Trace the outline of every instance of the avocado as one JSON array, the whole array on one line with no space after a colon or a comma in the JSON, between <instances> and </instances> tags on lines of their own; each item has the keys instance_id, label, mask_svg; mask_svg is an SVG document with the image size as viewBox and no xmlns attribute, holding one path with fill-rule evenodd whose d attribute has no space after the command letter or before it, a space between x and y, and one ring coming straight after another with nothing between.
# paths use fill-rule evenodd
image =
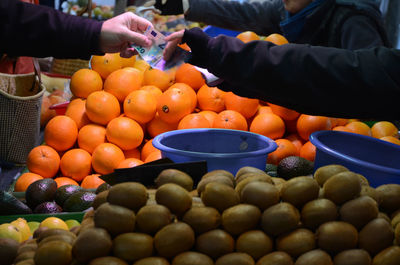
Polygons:
<instances>
[{"instance_id":1,"label":"avocado","mask_svg":"<svg viewBox=\"0 0 400 265\"><path fill-rule=\"evenodd\" d=\"M34 213L40 214L41 213L58 213L62 212L62 208L54 202L45 202L40 204L34 209Z\"/></svg>"},{"instance_id":2,"label":"avocado","mask_svg":"<svg viewBox=\"0 0 400 265\"><path fill-rule=\"evenodd\" d=\"M313 162L301 157L297 156L288 156L280 161L277 167L277 172L278 176L287 180L295 177L302 176L306 176L312 174L314 169L314 164Z\"/></svg>"},{"instance_id":3,"label":"avocado","mask_svg":"<svg viewBox=\"0 0 400 265\"><path fill-rule=\"evenodd\" d=\"M64 203L63 207L64 211L69 212L78 212L83 211L91 207L92 204L96 196L96 194L92 192L84 191L80 191L71 195Z\"/></svg>"},{"instance_id":4,"label":"avocado","mask_svg":"<svg viewBox=\"0 0 400 265\"><path fill-rule=\"evenodd\" d=\"M32 213L32 210L25 204L19 200L14 196L11 194L4 191L0 191L0 215L13 215L24 214L28 214Z\"/></svg>"},{"instance_id":5,"label":"avocado","mask_svg":"<svg viewBox=\"0 0 400 265\"><path fill-rule=\"evenodd\" d=\"M79 186L75 185L66 185L59 187L56 192L55 201L58 205L63 206L65 201L73 194L77 192L82 190L83 189Z\"/></svg>"},{"instance_id":6,"label":"avocado","mask_svg":"<svg viewBox=\"0 0 400 265\"><path fill-rule=\"evenodd\" d=\"M38 180L29 185L29 186L26 191L25 196L28 206L32 209L33 209L38 205L44 202L48 201L52 201L54 200L57 189L57 184L53 179L49 178L45 178L45 179Z\"/></svg>"},{"instance_id":7,"label":"avocado","mask_svg":"<svg viewBox=\"0 0 400 265\"><path fill-rule=\"evenodd\" d=\"M109 184L105 182L105 183L102 184L98 186L95 192L97 194L101 193L102 192L111 188L111 184L110 186Z\"/></svg>"}]
</instances>

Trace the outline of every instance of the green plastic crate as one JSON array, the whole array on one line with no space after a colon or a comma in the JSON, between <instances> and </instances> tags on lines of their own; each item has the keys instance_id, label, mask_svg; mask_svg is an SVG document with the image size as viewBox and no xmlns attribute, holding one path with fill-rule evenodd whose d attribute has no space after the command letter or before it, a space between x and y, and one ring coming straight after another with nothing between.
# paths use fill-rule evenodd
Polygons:
<instances>
[{"instance_id":1,"label":"green plastic crate","mask_svg":"<svg viewBox=\"0 0 400 265\"><path fill-rule=\"evenodd\" d=\"M65 221L71 219L78 220L76 221L81 222L85 213L86 212L62 212L64 213L46 214L36 214L16 215L10 215L0 216L0 224L6 223L10 223L15 220L19 218L23 218L24 219L28 222L34 221L38 222L42 222L44 220L49 217L56 217L61 219Z\"/></svg>"}]
</instances>

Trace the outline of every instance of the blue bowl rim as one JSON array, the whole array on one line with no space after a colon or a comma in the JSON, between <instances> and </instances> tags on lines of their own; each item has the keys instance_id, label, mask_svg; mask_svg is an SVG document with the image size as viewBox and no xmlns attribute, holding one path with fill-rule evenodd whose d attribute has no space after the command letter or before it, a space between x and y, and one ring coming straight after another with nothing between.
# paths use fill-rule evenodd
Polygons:
<instances>
[{"instance_id":1,"label":"blue bowl rim","mask_svg":"<svg viewBox=\"0 0 400 265\"><path fill-rule=\"evenodd\" d=\"M374 141L379 143L385 145L396 148L396 145L392 143L368 136L349 132L322 130L324 131L319 131L312 133L310 137L310 141L316 146L316 148L321 150L330 155L343 160L350 162L354 164L358 164L362 166L370 169L377 170L391 174L400 174L400 170L364 161L365 160L358 159L348 155L338 153L334 150L323 143L318 139L319 136L332 134L343 135L352 137L356 138L360 138L367 141ZM399 148L400 150L400 145Z\"/></svg>"},{"instance_id":2,"label":"blue bowl rim","mask_svg":"<svg viewBox=\"0 0 400 265\"><path fill-rule=\"evenodd\" d=\"M199 157L204 158L233 158L252 157L260 155L267 154L276 150L278 146L275 141L265 136L247 131L236 130L230 129L206 128L199 128L195 129L183 129L170 131L162 133L153 138L152 145L162 151L180 155L187 155ZM209 131L230 133L231 134L245 134L249 135L263 139L268 143L268 147L258 150L249 152L231 153L206 153L200 152L186 151L174 148L169 147L162 144L161 141L166 137L174 135L180 135L184 133L190 133L209 132Z\"/></svg>"}]
</instances>

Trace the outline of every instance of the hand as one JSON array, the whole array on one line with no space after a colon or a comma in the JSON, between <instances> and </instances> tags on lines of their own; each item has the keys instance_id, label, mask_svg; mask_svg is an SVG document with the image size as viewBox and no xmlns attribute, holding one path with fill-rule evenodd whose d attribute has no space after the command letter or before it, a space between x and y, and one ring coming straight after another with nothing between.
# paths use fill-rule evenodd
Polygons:
<instances>
[{"instance_id":1,"label":"hand","mask_svg":"<svg viewBox=\"0 0 400 265\"><path fill-rule=\"evenodd\" d=\"M131 12L127 12L125 13L105 21L102 26L100 36L100 48L103 52L108 53L120 52L121 56L128 58L138 53L134 49L130 47L133 43L143 46L147 46L151 45L151 40L142 34L147 28L149 26L153 27L151 23L147 20L136 15Z\"/></svg>"},{"instance_id":2,"label":"hand","mask_svg":"<svg viewBox=\"0 0 400 265\"><path fill-rule=\"evenodd\" d=\"M183 5L182 0L150 0L144 4L145 6L154 5L154 7L161 11L162 16L163 15L176 15L183 14L184 10L183 9Z\"/></svg>"},{"instance_id":3,"label":"hand","mask_svg":"<svg viewBox=\"0 0 400 265\"><path fill-rule=\"evenodd\" d=\"M184 30L182 30L171 34L164 39L167 41L168 41L163 53L164 60L167 61L170 59L174 52L176 48L182 41L182 39L184 35Z\"/></svg>"}]
</instances>

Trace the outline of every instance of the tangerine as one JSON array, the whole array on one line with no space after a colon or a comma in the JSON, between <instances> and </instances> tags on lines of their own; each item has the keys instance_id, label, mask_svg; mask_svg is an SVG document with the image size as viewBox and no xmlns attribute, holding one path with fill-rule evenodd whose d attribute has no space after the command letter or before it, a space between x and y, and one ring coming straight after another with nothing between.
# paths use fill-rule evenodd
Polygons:
<instances>
[{"instance_id":1,"label":"tangerine","mask_svg":"<svg viewBox=\"0 0 400 265\"><path fill-rule=\"evenodd\" d=\"M57 185L57 189L58 188L65 185L74 185L79 186L79 184L74 180L68 177L58 177L53 180L56 181Z\"/></svg>"},{"instance_id":2,"label":"tangerine","mask_svg":"<svg viewBox=\"0 0 400 265\"><path fill-rule=\"evenodd\" d=\"M141 152L141 160L144 161L145 161L148 155L153 152L158 150L158 149L154 147L152 143L153 139L149 139L143 146Z\"/></svg>"},{"instance_id":3,"label":"tangerine","mask_svg":"<svg viewBox=\"0 0 400 265\"><path fill-rule=\"evenodd\" d=\"M106 142L106 128L100 125L96 124L88 124L83 127L79 130L78 137L78 145L81 149L85 150L91 154L92 154L95 148L102 143Z\"/></svg>"},{"instance_id":4,"label":"tangerine","mask_svg":"<svg viewBox=\"0 0 400 265\"><path fill-rule=\"evenodd\" d=\"M225 109L225 105L224 96L225 92L221 90L216 87L210 87L206 85L203 85L197 92L197 97L198 105L201 110L207 110L217 112L217 113L222 111Z\"/></svg>"},{"instance_id":5,"label":"tangerine","mask_svg":"<svg viewBox=\"0 0 400 265\"><path fill-rule=\"evenodd\" d=\"M262 114L269 113L273 113L273 112L270 106L261 105L260 104L257 110L257 111L254 116L256 116Z\"/></svg>"},{"instance_id":6,"label":"tangerine","mask_svg":"<svg viewBox=\"0 0 400 265\"><path fill-rule=\"evenodd\" d=\"M259 100L257 99L253 99L245 97L238 96L231 92L228 92L224 94L224 99L225 105L227 110L232 110L236 111L240 113L247 119L252 117L257 111L259 104Z\"/></svg>"},{"instance_id":7,"label":"tangerine","mask_svg":"<svg viewBox=\"0 0 400 265\"><path fill-rule=\"evenodd\" d=\"M118 168L129 168L136 167L136 166L144 164L144 162L139 159L133 158L128 158L124 160L118 165L117 169Z\"/></svg>"},{"instance_id":8,"label":"tangerine","mask_svg":"<svg viewBox=\"0 0 400 265\"><path fill-rule=\"evenodd\" d=\"M260 40L260 37L255 33L251 31L245 31L240 33L236 36L236 37L245 43L256 40Z\"/></svg>"},{"instance_id":9,"label":"tangerine","mask_svg":"<svg viewBox=\"0 0 400 265\"><path fill-rule=\"evenodd\" d=\"M371 128L366 124L360 121L352 121L345 125L345 127L349 129L351 132L359 134L368 136L372 136L371 132Z\"/></svg>"},{"instance_id":10,"label":"tangerine","mask_svg":"<svg viewBox=\"0 0 400 265\"><path fill-rule=\"evenodd\" d=\"M93 175L89 175L84 178L81 184L81 187L85 189L96 189L105 182L105 181L101 179L99 174L91 174Z\"/></svg>"},{"instance_id":11,"label":"tangerine","mask_svg":"<svg viewBox=\"0 0 400 265\"><path fill-rule=\"evenodd\" d=\"M184 83L176 83L174 84L168 88L168 90L171 89L176 88L180 89L183 93L189 96L191 100L191 105L192 107L191 112L194 111L197 105L197 97L196 93L193 89L193 88L188 85Z\"/></svg>"},{"instance_id":12,"label":"tangerine","mask_svg":"<svg viewBox=\"0 0 400 265\"><path fill-rule=\"evenodd\" d=\"M63 151L67 150L72 147L75 143L77 138L78 133L78 129L76 124L74 120L69 117L64 115L60 115L53 118L48 122L45 128L44 133L44 139L47 145L53 147L57 151Z\"/></svg>"},{"instance_id":13,"label":"tangerine","mask_svg":"<svg viewBox=\"0 0 400 265\"><path fill-rule=\"evenodd\" d=\"M185 116L192 112L192 107L193 105L192 100L188 93L185 93L182 89L178 88L170 88L161 95L157 103L157 111L159 115L160 119L168 123L177 123Z\"/></svg>"},{"instance_id":14,"label":"tangerine","mask_svg":"<svg viewBox=\"0 0 400 265\"><path fill-rule=\"evenodd\" d=\"M314 116L305 114L301 114L298 119L297 122L296 128L298 133L304 140L308 140L310 135L314 132L316 131L325 130L330 130L331 128L331 119L327 117L323 116Z\"/></svg>"},{"instance_id":15,"label":"tangerine","mask_svg":"<svg viewBox=\"0 0 400 265\"><path fill-rule=\"evenodd\" d=\"M91 67L93 70L100 74L100 76L104 79L105 79L113 72L117 70L122 68L122 62L119 53L107 53L104 55L93 55L90 61Z\"/></svg>"},{"instance_id":16,"label":"tangerine","mask_svg":"<svg viewBox=\"0 0 400 265\"><path fill-rule=\"evenodd\" d=\"M285 120L293 120L297 119L300 115L301 114L297 112L288 108L281 106L269 103L269 107L271 108L272 112L280 117Z\"/></svg>"},{"instance_id":17,"label":"tangerine","mask_svg":"<svg viewBox=\"0 0 400 265\"><path fill-rule=\"evenodd\" d=\"M196 91L205 84L205 80L202 75L200 71L197 70L195 66L187 63L180 65L175 74L175 82L180 83L184 83L188 85Z\"/></svg>"},{"instance_id":18,"label":"tangerine","mask_svg":"<svg viewBox=\"0 0 400 265\"><path fill-rule=\"evenodd\" d=\"M296 133L292 133L284 138L292 142L295 146L297 150L298 151L296 155L299 156L301 147L303 146L304 142L304 140Z\"/></svg>"},{"instance_id":19,"label":"tangerine","mask_svg":"<svg viewBox=\"0 0 400 265\"><path fill-rule=\"evenodd\" d=\"M385 137L381 137L380 139L385 141L390 142L394 144L400 145L400 140L398 138L391 136L383 136Z\"/></svg>"},{"instance_id":20,"label":"tangerine","mask_svg":"<svg viewBox=\"0 0 400 265\"><path fill-rule=\"evenodd\" d=\"M398 137L398 133L399 131L397 127L391 122L387 121L378 121L380 122L376 122L371 128L371 133L373 137L377 138L381 138L387 136Z\"/></svg>"},{"instance_id":21,"label":"tangerine","mask_svg":"<svg viewBox=\"0 0 400 265\"><path fill-rule=\"evenodd\" d=\"M215 112L210 110L202 110L204 111L200 111L199 114L202 115L209 121L210 125L213 125L215 118L219 115Z\"/></svg>"},{"instance_id":22,"label":"tangerine","mask_svg":"<svg viewBox=\"0 0 400 265\"><path fill-rule=\"evenodd\" d=\"M127 95L124 101L123 106L124 112L126 116L138 122L143 124L148 122L153 119L156 113L157 104L157 100L152 93L144 90L136 90Z\"/></svg>"},{"instance_id":23,"label":"tangerine","mask_svg":"<svg viewBox=\"0 0 400 265\"><path fill-rule=\"evenodd\" d=\"M245 117L240 113L236 111L232 110L225 110L221 112L220 112L216 118L214 119L213 126L214 128L233 129L247 131L248 126Z\"/></svg>"},{"instance_id":24,"label":"tangerine","mask_svg":"<svg viewBox=\"0 0 400 265\"><path fill-rule=\"evenodd\" d=\"M27 160L27 167L30 172L37 174L44 178L50 178L54 177L57 173L59 169L60 161L60 157L56 150L49 146L45 145L41 145L32 149L28 155Z\"/></svg>"},{"instance_id":25,"label":"tangerine","mask_svg":"<svg viewBox=\"0 0 400 265\"><path fill-rule=\"evenodd\" d=\"M162 133L169 131L176 130L178 125L178 122L174 123L168 123L161 119L159 114L157 112L155 116L147 125L147 132L150 136L152 138Z\"/></svg>"},{"instance_id":26,"label":"tangerine","mask_svg":"<svg viewBox=\"0 0 400 265\"><path fill-rule=\"evenodd\" d=\"M302 147L300 151L300 152L299 156L311 161L313 161L315 160L316 152L316 147L309 141L307 141Z\"/></svg>"},{"instance_id":27,"label":"tangerine","mask_svg":"<svg viewBox=\"0 0 400 265\"><path fill-rule=\"evenodd\" d=\"M86 125L90 123L90 121L87 115L86 114L86 109L85 104L86 106L86 100L80 98L76 98L69 103L66 110L65 115L69 117L74 120L78 128L79 129Z\"/></svg>"},{"instance_id":28,"label":"tangerine","mask_svg":"<svg viewBox=\"0 0 400 265\"><path fill-rule=\"evenodd\" d=\"M187 115L181 119L178 125L178 129L184 129L203 128L209 128L212 126L211 125L208 119L204 116L198 113L192 113Z\"/></svg>"},{"instance_id":29,"label":"tangerine","mask_svg":"<svg viewBox=\"0 0 400 265\"><path fill-rule=\"evenodd\" d=\"M105 79L104 86L104 91L108 92L112 94L117 98L119 102L123 102L127 96L131 92L139 89L142 85L143 77L142 73L138 70L134 68L124 69L119 69L113 72Z\"/></svg>"},{"instance_id":30,"label":"tangerine","mask_svg":"<svg viewBox=\"0 0 400 265\"><path fill-rule=\"evenodd\" d=\"M24 173L20 176L18 178L15 184L14 189L15 192L24 192L29 186L29 185L38 180L43 179L43 177L37 174L29 172L25 173Z\"/></svg>"},{"instance_id":31,"label":"tangerine","mask_svg":"<svg viewBox=\"0 0 400 265\"><path fill-rule=\"evenodd\" d=\"M129 67L135 67L137 56L135 55L129 58L120 57L121 63L122 68Z\"/></svg>"},{"instance_id":32,"label":"tangerine","mask_svg":"<svg viewBox=\"0 0 400 265\"><path fill-rule=\"evenodd\" d=\"M89 69L80 69L74 73L71 77L70 84L70 89L72 93L75 97L83 98L87 98L88 95L95 91L99 91L102 90L103 86L103 81L99 73L93 70Z\"/></svg>"},{"instance_id":33,"label":"tangerine","mask_svg":"<svg viewBox=\"0 0 400 265\"><path fill-rule=\"evenodd\" d=\"M153 85L159 88L163 91L167 89L173 84L173 80L170 75L166 72L153 68L149 68L144 71L143 85Z\"/></svg>"},{"instance_id":34,"label":"tangerine","mask_svg":"<svg viewBox=\"0 0 400 265\"><path fill-rule=\"evenodd\" d=\"M92 166L95 171L100 174L107 174L112 173L125 158L123 151L117 146L111 143L103 143L98 146L93 152L92 157Z\"/></svg>"},{"instance_id":35,"label":"tangerine","mask_svg":"<svg viewBox=\"0 0 400 265\"><path fill-rule=\"evenodd\" d=\"M150 65L145 61L141 59L137 59L139 60L136 60L133 67L137 69L141 72L143 73L148 69L150 68Z\"/></svg>"},{"instance_id":36,"label":"tangerine","mask_svg":"<svg viewBox=\"0 0 400 265\"><path fill-rule=\"evenodd\" d=\"M106 129L106 136L108 141L115 144L123 150L129 150L138 147L142 142L144 137L144 133L142 127L134 120L127 117L117 117L109 122Z\"/></svg>"},{"instance_id":37,"label":"tangerine","mask_svg":"<svg viewBox=\"0 0 400 265\"><path fill-rule=\"evenodd\" d=\"M113 95L105 91L98 91L89 95L86 101L86 113L88 117L92 122L97 123L102 125L106 125L110 121L120 115L120 105L118 99Z\"/></svg>"},{"instance_id":38,"label":"tangerine","mask_svg":"<svg viewBox=\"0 0 400 265\"><path fill-rule=\"evenodd\" d=\"M72 149L66 152L61 158L60 167L62 174L66 177L72 178L77 181L81 181L84 177L90 174L91 170L91 165L92 159L90 154L86 151L82 149L76 148L77 149Z\"/></svg>"},{"instance_id":39,"label":"tangerine","mask_svg":"<svg viewBox=\"0 0 400 265\"><path fill-rule=\"evenodd\" d=\"M144 162L144 163L148 163L162 158L162 156L161 151L157 149L157 150L150 153L146 158Z\"/></svg>"},{"instance_id":40,"label":"tangerine","mask_svg":"<svg viewBox=\"0 0 400 265\"><path fill-rule=\"evenodd\" d=\"M289 44L288 43L290 42L282 35L277 33L273 33L264 38L265 41L268 41L273 43L277 45Z\"/></svg>"},{"instance_id":41,"label":"tangerine","mask_svg":"<svg viewBox=\"0 0 400 265\"><path fill-rule=\"evenodd\" d=\"M295 145L290 141L286 139L277 139L275 141L278 146L276 150L268 154L267 161L267 163L278 165L281 160L286 157L291 156L295 156L297 152L297 149Z\"/></svg>"},{"instance_id":42,"label":"tangerine","mask_svg":"<svg viewBox=\"0 0 400 265\"><path fill-rule=\"evenodd\" d=\"M131 158L141 159L140 158L141 153L140 150L137 148L132 148L134 149L127 150L123 150L124 155L126 159Z\"/></svg>"},{"instance_id":43,"label":"tangerine","mask_svg":"<svg viewBox=\"0 0 400 265\"><path fill-rule=\"evenodd\" d=\"M341 126L336 126L333 128L331 129L335 131L352 132L350 129L345 126L343 126L339 125Z\"/></svg>"},{"instance_id":44,"label":"tangerine","mask_svg":"<svg viewBox=\"0 0 400 265\"><path fill-rule=\"evenodd\" d=\"M267 114L256 115L251 123L249 131L263 135L272 139L275 139L282 138L285 132L285 124L283 120L278 115L271 113L265 113Z\"/></svg>"},{"instance_id":45,"label":"tangerine","mask_svg":"<svg viewBox=\"0 0 400 265\"><path fill-rule=\"evenodd\" d=\"M162 94L163 93L162 90L155 86L151 85L146 85L148 86L143 86L139 89L142 90L144 90L149 92L152 93L156 100L158 100L158 99Z\"/></svg>"}]
</instances>

